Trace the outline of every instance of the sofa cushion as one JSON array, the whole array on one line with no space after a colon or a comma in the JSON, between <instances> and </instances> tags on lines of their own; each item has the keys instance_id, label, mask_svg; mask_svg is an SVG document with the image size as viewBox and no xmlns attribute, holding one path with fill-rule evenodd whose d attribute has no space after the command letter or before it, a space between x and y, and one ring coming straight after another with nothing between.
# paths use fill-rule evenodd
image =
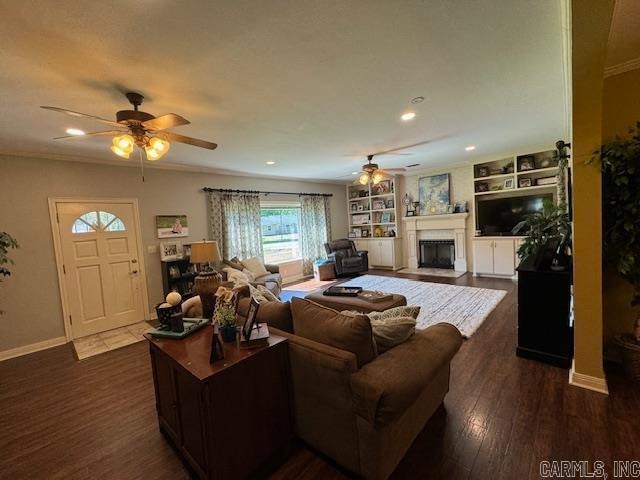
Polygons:
<instances>
[{"instance_id":1,"label":"sofa cushion","mask_svg":"<svg viewBox=\"0 0 640 480\"><path fill-rule=\"evenodd\" d=\"M241 262L244 267L252 272L256 278L260 277L264 275L268 275L270 273L265 267L264 263L262 259L258 257L254 257L242 260Z\"/></svg>"},{"instance_id":2,"label":"sofa cushion","mask_svg":"<svg viewBox=\"0 0 640 480\"><path fill-rule=\"evenodd\" d=\"M270 273L255 278L254 284L255 283L261 285L265 285L269 282L275 283L279 285L280 285L282 281L282 276L278 273Z\"/></svg>"},{"instance_id":3,"label":"sofa cushion","mask_svg":"<svg viewBox=\"0 0 640 480\"><path fill-rule=\"evenodd\" d=\"M307 300L294 297L291 303L291 308L293 320L293 330L295 334L311 340L354 353L357 359L358 366L361 367L373 360L376 356L373 339L373 334L369 318L365 315L348 315Z\"/></svg>"},{"instance_id":4,"label":"sofa cushion","mask_svg":"<svg viewBox=\"0 0 640 480\"><path fill-rule=\"evenodd\" d=\"M269 301L281 302L280 301L280 299L272 292L265 286L257 283L256 288L260 294L264 297Z\"/></svg>"},{"instance_id":5,"label":"sofa cushion","mask_svg":"<svg viewBox=\"0 0 640 480\"><path fill-rule=\"evenodd\" d=\"M246 274L239 270L230 267L226 267L222 269L227 275L227 280L234 283L243 282L249 282L249 279Z\"/></svg>"},{"instance_id":6,"label":"sofa cushion","mask_svg":"<svg viewBox=\"0 0 640 480\"><path fill-rule=\"evenodd\" d=\"M293 331L291 307L289 302L271 301L260 303L256 318L258 323L265 323L276 328L290 333ZM250 297L244 297L239 300L237 309L238 321L240 325L244 324L248 312L250 301Z\"/></svg>"},{"instance_id":7,"label":"sofa cushion","mask_svg":"<svg viewBox=\"0 0 640 480\"><path fill-rule=\"evenodd\" d=\"M380 320L397 317L410 317L416 320L420 312L420 306L409 306L405 305L403 306L399 306L387 309L383 311L375 312L370 312L368 315L371 320Z\"/></svg>"},{"instance_id":8,"label":"sofa cushion","mask_svg":"<svg viewBox=\"0 0 640 480\"><path fill-rule=\"evenodd\" d=\"M415 332L416 319L406 316L404 317L388 317L375 320L370 318L375 342L377 347L378 353L382 353L408 340Z\"/></svg>"},{"instance_id":9,"label":"sofa cushion","mask_svg":"<svg viewBox=\"0 0 640 480\"><path fill-rule=\"evenodd\" d=\"M359 267L362 263L363 261L361 257L357 256L353 256L349 257L346 257L342 258L342 265L346 267Z\"/></svg>"}]
</instances>

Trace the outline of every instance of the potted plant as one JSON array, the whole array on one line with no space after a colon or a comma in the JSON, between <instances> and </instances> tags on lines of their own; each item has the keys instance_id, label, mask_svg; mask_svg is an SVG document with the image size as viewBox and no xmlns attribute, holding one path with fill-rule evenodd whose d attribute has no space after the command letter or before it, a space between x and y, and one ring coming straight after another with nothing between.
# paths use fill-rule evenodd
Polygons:
<instances>
[{"instance_id":1,"label":"potted plant","mask_svg":"<svg viewBox=\"0 0 640 480\"><path fill-rule=\"evenodd\" d=\"M216 308L215 320L218 324L223 341L228 342L232 342L236 340L236 312L234 306L229 304L223 303Z\"/></svg>"},{"instance_id":2,"label":"potted plant","mask_svg":"<svg viewBox=\"0 0 640 480\"><path fill-rule=\"evenodd\" d=\"M633 291L630 301L631 307L638 307L640 303L640 224L639 220L640 216L640 121L635 128L629 128L629 137L623 138L617 136L611 141L603 145L591 161L599 159L603 182L603 223L604 251L605 261L616 269L620 275L632 285ZM633 380L640 382L640 316L637 316L633 334L617 336L617 342L621 348L625 368Z\"/></svg>"},{"instance_id":3,"label":"potted plant","mask_svg":"<svg viewBox=\"0 0 640 480\"><path fill-rule=\"evenodd\" d=\"M564 202L558 205L548 200L544 200L542 211L528 217L523 226L528 232L518 251L518 255L524 261L532 261L537 264L544 254L549 252L549 248L553 248L550 269L555 270L564 270L568 268L570 259L569 248L571 244L571 227L569 217Z\"/></svg>"},{"instance_id":4,"label":"potted plant","mask_svg":"<svg viewBox=\"0 0 640 480\"><path fill-rule=\"evenodd\" d=\"M0 282L3 282L3 277L7 277L11 275L11 272L7 266L13 264L13 262L8 256L10 249L18 248L18 243L12 236L5 232L0 232ZM3 314L2 310L0 310L0 314Z\"/></svg>"}]
</instances>

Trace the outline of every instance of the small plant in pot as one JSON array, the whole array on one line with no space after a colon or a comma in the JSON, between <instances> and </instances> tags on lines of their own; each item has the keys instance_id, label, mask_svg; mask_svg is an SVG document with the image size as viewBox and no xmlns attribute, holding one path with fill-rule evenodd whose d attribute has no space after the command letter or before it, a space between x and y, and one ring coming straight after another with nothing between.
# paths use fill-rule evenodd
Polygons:
<instances>
[{"instance_id":1,"label":"small plant in pot","mask_svg":"<svg viewBox=\"0 0 640 480\"><path fill-rule=\"evenodd\" d=\"M222 338L224 342L232 342L236 340L236 311L233 304L229 304L223 303L216 308L215 320L218 324Z\"/></svg>"},{"instance_id":2,"label":"small plant in pot","mask_svg":"<svg viewBox=\"0 0 640 480\"><path fill-rule=\"evenodd\" d=\"M603 200L604 246L605 260L618 271L618 273L632 285L633 293L630 299L631 306L637 309L640 305L640 135L640 121L635 128L629 129L629 136L625 138L618 137L603 145L591 161L595 163L599 158L603 181ZM621 348L625 368L632 379L640 383L640 311L635 322L633 333L617 337L617 343Z\"/></svg>"}]
</instances>

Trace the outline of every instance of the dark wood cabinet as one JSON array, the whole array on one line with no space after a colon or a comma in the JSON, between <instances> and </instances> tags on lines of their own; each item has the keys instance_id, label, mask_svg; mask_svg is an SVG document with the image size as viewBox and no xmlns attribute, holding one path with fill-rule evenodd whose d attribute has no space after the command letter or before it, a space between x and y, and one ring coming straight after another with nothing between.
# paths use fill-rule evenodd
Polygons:
<instances>
[{"instance_id":1,"label":"dark wood cabinet","mask_svg":"<svg viewBox=\"0 0 640 480\"><path fill-rule=\"evenodd\" d=\"M290 413L288 373L288 348L286 339L272 335L269 340L269 346L251 350L238 349L235 344L225 344L225 359L214 363L209 363L212 328L206 327L182 340L156 339L148 336L156 396L156 404L160 428L200 479L232 479L261 475L286 453L293 435Z\"/></svg>"},{"instance_id":2,"label":"dark wood cabinet","mask_svg":"<svg viewBox=\"0 0 640 480\"><path fill-rule=\"evenodd\" d=\"M518 269L518 344L516 352L518 356L534 359L565 368L569 368L573 357L573 328L570 323L571 283L571 271L556 272L547 269L539 270L531 266L522 264Z\"/></svg>"}]
</instances>

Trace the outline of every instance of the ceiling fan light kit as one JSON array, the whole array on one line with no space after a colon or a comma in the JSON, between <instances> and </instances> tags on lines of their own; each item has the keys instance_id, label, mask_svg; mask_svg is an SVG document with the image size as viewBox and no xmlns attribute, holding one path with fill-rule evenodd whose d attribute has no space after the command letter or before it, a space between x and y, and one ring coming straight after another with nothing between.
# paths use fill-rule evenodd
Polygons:
<instances>
[{"instance_id":1,"label":"ceiling fan light kit","mask_svg":"<svg viewBox=\"0 0 640 480\"><path fill-rule=\"evenodd\" d=\"M107 136L114 135L112 139L111 151L122 158L128 159L135 146L145 151L147 160L156 161L163 157L170 149L170 140L212 150L216 148L218 144L165 131L165 129L191 123L181 116L171 113L156 117L146 112L138 110L144 98L141 94L133 92L127 92L126 97L133 106L134 110L121 110L116 113L116 122L102 118L56 107L44 106L42 108L77 117L89 118L123 130L113 130L96 132L80 135L76 132L66 131L71 135L66 137L55 137L56 140L60 139L81 138L93 136Z\"/></svg>"}]
</instances>

